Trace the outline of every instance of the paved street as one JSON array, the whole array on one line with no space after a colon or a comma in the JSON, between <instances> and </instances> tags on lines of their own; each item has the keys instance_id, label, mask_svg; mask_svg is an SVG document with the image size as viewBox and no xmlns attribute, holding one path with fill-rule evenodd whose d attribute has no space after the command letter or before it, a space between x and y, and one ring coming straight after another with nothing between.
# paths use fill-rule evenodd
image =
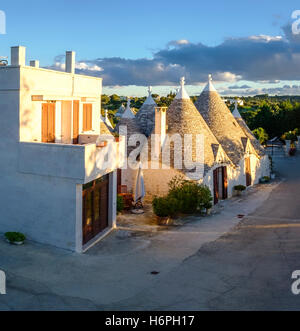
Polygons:
<instances>
[{"instance_id":1,"label":"paved street","mask_svg":"<svg viewBox=\"0 0 300 331\"><path fill-rule=\"evenodd\" d=\"M300 296L296 296L291 293L291 275L294 270L300 269L300 157L292 159L277 159L276 166L284 181L250 190L246 198L227 201L221 209L222 213L203 219L191 218L185 226L155 233L117 231L85 254L79 255L50 247L29 243L22 247L11 246L0 240L0 268L7 273L7 295L0 296L0 310L21 309L84 309L125 310L168 310L281 309L300 309ZM248 215L242 221L237 218L238 213ZM152 275L150 271L158 271L158 275Z\"/></svg>"}]
</instances>

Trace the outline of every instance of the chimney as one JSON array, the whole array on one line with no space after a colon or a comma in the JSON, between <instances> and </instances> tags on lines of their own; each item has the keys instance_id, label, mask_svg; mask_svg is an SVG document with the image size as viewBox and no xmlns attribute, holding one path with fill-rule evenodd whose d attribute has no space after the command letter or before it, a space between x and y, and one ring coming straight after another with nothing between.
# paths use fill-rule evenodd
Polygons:
<instances>
[{"instance_id":1,"label":"chimney","mask_svg":"<svg viewBox=\"0 0 300 331\"><path fill-rule=\"evenodd\" d=\"M156 135L160 135L161 139L160 140L161 147L162 146L165 140L166 136L166 117L167 107L156 107L155 110L155 127L154 132Z\"/></svg>"},{"instance_id":2,"label":"chimney","mask_svg":"<svg viewBox=\"0 0 300 331\"><path fill-rule=\"evenodd\" d=\"M15 47L11 47L11 65L14 66L25 66L26 58L26 48L22 46L17 46Z\"/></svg>"},{"instance_id":3,"label":"chimney","mask_svg":"<svg viewBox=\"0 0 300 331\"><path fill-rule=\"evenodd\" d=\"M39 61L37 60L31 60L30 62L30 66L33 67L39 68Z\"/></svg>"},{"instance_id":4,"label":"chimney","mask_svg":"<svg viewBox=\"0 0 300 331\"><path fill-rule=\"evenodd\" d=\"M75 52L71 51L67 51L66 54L66 72L74 74L75 72Z\"/></svg>"}]
</instances>

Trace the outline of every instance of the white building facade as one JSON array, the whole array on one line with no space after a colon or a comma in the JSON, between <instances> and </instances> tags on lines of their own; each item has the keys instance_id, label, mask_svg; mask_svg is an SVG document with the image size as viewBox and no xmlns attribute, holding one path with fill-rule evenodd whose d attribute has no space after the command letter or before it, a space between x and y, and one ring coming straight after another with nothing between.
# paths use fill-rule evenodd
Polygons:
<instances>
[{"instance_id":1,"label":"white building facade","mask_svg":"<svg viewBox=\"0 0 300 331\"><path fill-rule=\"evenodd\" d=\"M78 252L84 251L115 227L116 217L116 169L120 167L119 160L119 148L122 142L118 143L111 137L101 135L100 126L102 79L75 74L75 52L66 52L66 73L40 68L38 61L31 61L30 66L26 66L25 47L12 47L11 52L11 66L0 66L0 155L1 159L0 168L0 203L1 209L0 232L18 231L23 233L31 240ZM101 145L97 142L102 141Z\"/></svg>"}]
</instances>

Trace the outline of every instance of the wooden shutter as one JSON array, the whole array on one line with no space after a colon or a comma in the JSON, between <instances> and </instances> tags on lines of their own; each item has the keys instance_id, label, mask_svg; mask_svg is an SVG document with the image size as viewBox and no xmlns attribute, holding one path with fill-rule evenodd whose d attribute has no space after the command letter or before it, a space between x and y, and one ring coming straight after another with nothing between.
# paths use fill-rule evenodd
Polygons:
<instances>
[{"instance_id":1,"label":"wooden shutter","mask_svg":"<svg viewBox=\"0 0 300 331\"><path fill-rule=\"evenodd\" d=\"M92 130L92 104L84 104L83 107L83 131L88 131Z\"/></svg>"},{"instance_id":2,"label":"wooden shutter","mask_svg":"<svg viewBox=\"0 0 300 331\"><path fill-rule=\"evenodd\" d=\"M42 104L42 141L43 143L47 143L48 141L48 105L46 104Z\"/></svg>"},{"instance_id":3,"label":"wooden shutter","mask_svg":"<svg viewBox=\"0 0 300 331\"><path fill-rule=\"evenodd\" d=\"M55 143L55 103L44 103L46 104L42 104L42 142L49 143Z\"/></svg>"},{"instance_id":4,"label":"wooden shutter","mask_svg":"<svg viewBox=\"0 0 300 331\"><path fill-rule=\"evenodd\" d=\"M78 144L79 142L79 101L74 101L73 104L73 144Z\"/></svg>"}]
</instances>

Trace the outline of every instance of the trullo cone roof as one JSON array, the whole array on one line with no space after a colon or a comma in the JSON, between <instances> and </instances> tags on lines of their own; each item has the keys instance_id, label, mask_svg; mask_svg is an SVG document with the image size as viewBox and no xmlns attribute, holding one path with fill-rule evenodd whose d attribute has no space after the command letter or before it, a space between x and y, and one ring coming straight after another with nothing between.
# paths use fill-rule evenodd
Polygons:
<instances>
[{"instance_id":1,"label":"trullo cone roof","mask_svg":"<svg viewBox=\"0 0 300 331\"><path fill-rule=\"evenodd\" d=\"M195 139L196 135L201 134L204 136L204 174L212 167L214 166L215 160L215 148L220 145L208 126L190 99L184 87L184 78L181 81L181 87L167 112L167 125L168 127L167 134L171 135L179 133L182 138L187 134L193 134L193 145L192 152L194 163L196 160L196 147ZM227 156L225 156L226 161L230 162Z\"/></svg>"},{"instance_id":2,"label":"trullo cone roof","mask_svg":"<svg viewBox=\"0 0 300 331\"><path fill-rule=\"evenodd\" d=\"M247 137L236 120L212 84L212 79L210 74L208 83L201 94L198 98L195 104L196 107L204 119L214 135L222 146L226 153L234 164L237 166L244 156L244 147L241 139Z\"/></svg>"}]
</instances>

